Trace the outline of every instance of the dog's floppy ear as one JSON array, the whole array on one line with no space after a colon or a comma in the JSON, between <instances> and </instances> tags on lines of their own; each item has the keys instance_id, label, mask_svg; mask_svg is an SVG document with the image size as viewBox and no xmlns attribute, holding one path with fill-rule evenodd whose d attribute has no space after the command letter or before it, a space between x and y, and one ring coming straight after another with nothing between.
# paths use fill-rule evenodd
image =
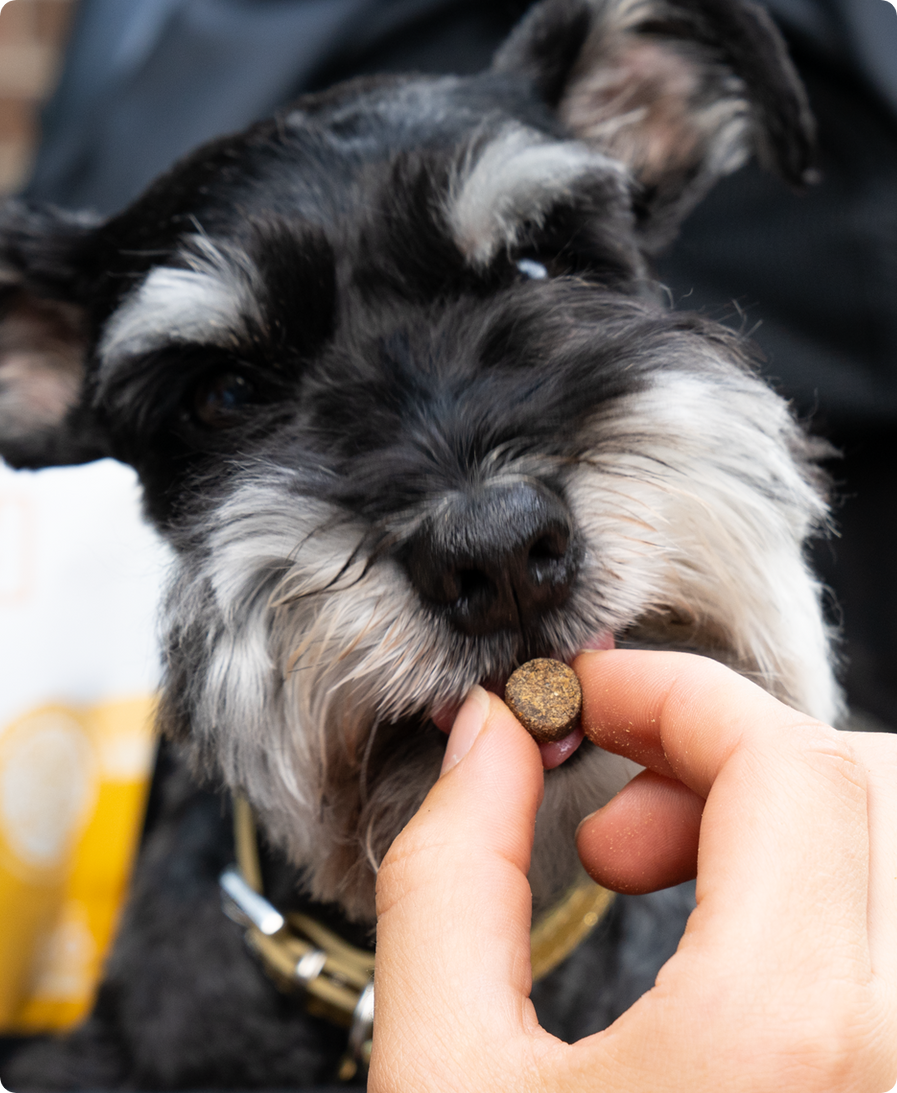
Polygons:
<instances>
[{"instance_id":1,"label":"dog's floppy ear","mask_svg":"<svg viewBox=\"0 0 897 1093\"><path fill-rule=\"evenodd\" d=\"M626 164L638 184L637 209L648 250L668 242L684 217L718 179L739 167L752 153L791 184L803 185L813 177L814 126L804 92L776 28L763 10L744 0L544 0L529 13L496 56L494 69L529 76L543 99L578 137Z\"/></svg>"},{"instance_id":2,"label":"dog's floppy ear","mask_svg":"<svg viewBox=\"0 0 897 1093\"><path fill-rule=\"evenodd\" d=\"M82 402L87 344L87 322L80 291L89 239L96 223L89 218L15 201L0 209L0 456L16 468L85 462L105 454Z\"/></svg>"}]
</instances>

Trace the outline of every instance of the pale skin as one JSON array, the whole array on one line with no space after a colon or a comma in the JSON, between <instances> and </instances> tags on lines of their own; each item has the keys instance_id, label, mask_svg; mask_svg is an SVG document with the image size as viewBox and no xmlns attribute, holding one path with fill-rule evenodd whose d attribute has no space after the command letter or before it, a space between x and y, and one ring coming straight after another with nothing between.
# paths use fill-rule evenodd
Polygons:
<instances>
[{"instance_id":1,"label":"pale skin","mask_svg":"<svg viewBox=\"0 0 897 1093\"><path fill-rule=\"evenodd\" d=\"M580 655L574 666L584 687L584 726L604 746L648 768L604 808L582 822L577 837L581 859L597 881L623 891L649 891L697 874L697 905L678 950L662 969L654 987L608 1029L568 1046L540 1028L529 998L530 895L526 875L543 776L538 748L499 699L476 687L460 711L449 739L442 776L391 849L379 870L375 1034L369 1086L371 1093L424 1093L429 1090L501 1093L721 1093L884 1093L897 1083L897 737L837 732L786 707L752 684L710 660L683 654L615 651Z\"/></svg>"}]
</instances>

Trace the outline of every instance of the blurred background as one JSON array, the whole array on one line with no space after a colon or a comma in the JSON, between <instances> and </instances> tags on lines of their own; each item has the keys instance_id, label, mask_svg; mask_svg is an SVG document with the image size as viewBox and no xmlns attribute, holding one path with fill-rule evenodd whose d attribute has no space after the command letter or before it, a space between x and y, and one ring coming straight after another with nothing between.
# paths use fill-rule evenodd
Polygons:
<instances>
[{"instance_id":1,"label":"blurred background","mask_svg":"<svg viewBox=\"0 0 897 1093\"><path fill-rule=\"evenodd\" d=\"M39 110L57 83L72 16L77 0L31 0L25 3L13 2L5 5L0 20L0 195L17 193L28 177L40 131Z\"/></svg>"},{"instance_id":2,"label":"blurred background","mask_svg":"<svg viewBox=\"0 0 897 1093\"><path fill-rule=\"evenodd\" d=\"M102 961L114 932L140 834L155 748L151 719L159 668L155 618L167 555L140 517L138 489L130 470L107 461L84 467L14 472L0 463L0 1059L25 1035L63 1029L78 1021L91 1004ZM18 194L30 180L42 130L41 112L58 84L76 7L76 0L13 0L0 10L0 195Z\"/></svg>"},{"instance_id":3,"label":"blurred background","mask_svg":"<svg viewBox=\"0 0 897 1093\"><path fill-rule=\"evenodd\" d=\"M897 182L897 12L888 0L768 0L807 85L819 123L821 183L799 196L751 165L722 183L692 216L659 271L679 307L698 308L756 337L769 378L843 455L831 464L838 534L816 548L816 562L827 584L830 616L843 635L843 678L858 724L884 729L897 725ZM127 469L107 463L17 474L0 465L0 1027L10 1035L64 1027L84 1014L115 920L140 832L154 745L147 725L158 675L154 613L167 562L166 552L140 520L137 488ZM379 71L469 72L479 70L529 3L522 0L13 0L0 11L0 192L110 213L122 207L175 158L205 139L244 125L298 94L349 76Z\"/></svg>"}]
</instances>

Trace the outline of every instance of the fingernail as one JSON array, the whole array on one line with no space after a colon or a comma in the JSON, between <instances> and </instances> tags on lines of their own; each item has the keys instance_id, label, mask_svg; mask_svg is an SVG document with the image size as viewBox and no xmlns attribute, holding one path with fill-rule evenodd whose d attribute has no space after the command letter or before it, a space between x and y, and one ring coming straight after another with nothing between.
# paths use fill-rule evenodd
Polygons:
<instances>
[{"instance_id":1,"label":"fingernail","mask_svg":"<svg viewBox=\"0 0 897 1093\"><path fill-rule=\"evenodd\" d=\"M574 833L574 841L578 838L579 832L586 823L590 821L602 810L598 809L583 818L578 824Z\"/></svg>"},{"instance_id":2,"label":"fingernail","mask_svg":"<svg viewBox=\"0 0 897 1093\"><path fill-rule=\"evenodd\" d=\"M489 711L490 702L488 693L479 685L475 685L468 694L457 715L448 739L441 770L441 776L452 769L469 751L484 725Z\"/></svg>"}]
</instances>

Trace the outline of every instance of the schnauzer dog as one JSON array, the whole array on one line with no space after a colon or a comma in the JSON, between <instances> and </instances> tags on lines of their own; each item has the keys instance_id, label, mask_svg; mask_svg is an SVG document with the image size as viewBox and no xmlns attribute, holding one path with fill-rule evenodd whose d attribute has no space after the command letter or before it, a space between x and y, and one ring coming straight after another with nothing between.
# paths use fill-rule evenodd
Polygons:
<instances>
[{"instance_id":1,"label":"schnauzer dog","mask_svg":"<svg viewBox=\"0 0 897 1093\"><path fill-rule=\"evenodd\" d=\"M668 309L649 265L706 190L753 154L795 186L812 175L813 120L780 38L763 12L743 0L544 0L531 10L484 73L474 77L367 77L300 100L274 118L205 146L176 166L125 211L104 222L16 202L0 223L4 316L0 384L0 452L20 468L113 456L137 468L148 514L178 558L165 612L167 672L160 709L169 769L94 1015L67 1040L29 1049L4 1077L15 1088L287 1087L330 1080L345 1049L346 1033L275 987L220 906L216 880L234 854L220 798L188 783L185 768L248 799L260 827L265 894L281 911L303 909L357 943L372 932L376 866L438 775L450 716L475 682L499 690L520 661L618 645L696 650L732 666L796 707L829 722L840 714L828 632L804 545L827 519L816 443L756 373L748 342L705 318ZM676 894L619 900L587 942L534 989L544 1025L571 1039L607 1023L647 987L680 932L689 902ZM624 783L630 768L576 736L543 748L546 782L530 877L536 911L549 906L577 875L574 827Z\"/></svg>"}]
</instances>

